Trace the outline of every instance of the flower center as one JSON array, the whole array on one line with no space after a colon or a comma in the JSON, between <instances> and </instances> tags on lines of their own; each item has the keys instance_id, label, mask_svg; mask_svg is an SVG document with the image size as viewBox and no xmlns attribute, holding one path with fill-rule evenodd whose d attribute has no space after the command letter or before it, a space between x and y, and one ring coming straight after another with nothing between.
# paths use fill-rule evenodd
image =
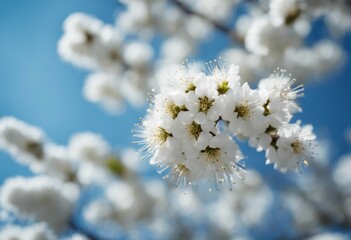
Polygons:
<instances>
[{"instance_id":1,"label":"flower center","mask_svg":"<svg viewBox=\"0 0 351 240\"><path fill-rule=\"evenodd\" d=\"M177 164L174 169L175 169L175 171L179 172L184 175L187 175L188 174L190 170L184 165L186 164L181 163L179 164Z\"/></svg>"},{"instance_id":2,"label":"flower center","mask_svg":"<svg viewBox=\"0 0 351 240\"><path fill-rule=\"evenodd\" d=\"M185 90L185 93L187 93L191 91L195 91L196 87L193 83L190 83Z\"/></svg>"},{"instance_id":3,"label":"flower center","mask_svg":"<svg viewBox=\"0 0 351 240\"><path fill-rule=\"evenodd\" d=\"M187 127L188 133L192 136L197 140L198 140L199 136L202 131L201 125L196 123L194 121L189 125Z\"/></svg>"},{"instance_id":4,"label":"flower center","mask_svg":"<svg viewBox=\"0 0 351 240\"><path fill-rule=\"evenodd\" d=\"M169 138L167 137L171 137L174 136L170 133L169 133L164 129L160 127L158 127L155 131L153 137L153 141L157 144L161 145L166 142L166 140Z\"/></svg>"},{"instance_id":5,"label":"flower center","mask_svg":"<svg viewBox=\"0 0 351 240\"><path fill-rule=\"evenodd\" d=\"M88 44L92 44L94 42L95 38L95 35L94 37L93 33L87 31L83 31L85 32L83 33L85 37L86 41Z\"/></svg>"},{"instance_id":6,"label":"flower center","mask_svg":"<svg viewBox=\"0 0 351 240\"><path fill-rule=\"evenodd\" d=\"M226 81L223 81L219 86L218 84L217 90L219 94L220 95L225 94L229 89L228 85L228 81L224 80Z\"/></svg>"},{"instance_id":7,"label":"flower center","mask_svg":"<svg viewBox=\"0 0 351 240\"><path fill-rule=\"evenodd\" d=\"M205 148L207 149L200 151L205 154L206 160L211 163L215 163L219 161L220 153L220 148L212 148L208 146Z\"/></svg>"},{"instance_id":8,"label":"flower center","mask_svg":"<svg viewBox=\"0 0 351 240\"><path fill-rule=\"evenodd\" d=\"M28 141L25 146L26 150L36 157L38 159L42 159L44 157L44 153L42 144L37 142L32 141Z\"/></svg>"},{"instance_id":9,"label":"flower center","mask_svg":"<svg viewBox=\"0 0 351 240\"><path fill-rule=\"evenodd\" d=\"M291 146L292 148L294 153L299 154L301 154L303 151L303 147L302 143L298 140L295 140L292 144L291 142Z\"/></svg>"},{"instance_id":10,"label":"flower center","mask_svg":"<svg viewBox=\"0 0 351 240\"><path fill-rule=\"evenodd\" d=\"M212 107L214 100L215 99L209 99L206 95L205 97L199 98L199 112L203 112L207 114L208 110Z\"/></svg>"},{"instance_id":11,"label":"flower center","mask_svg":"<svg viewBox=\"0 0 351 240\"><path fill-rule=\"evenodd\" d=\"M238 114L238 118L240 117L244 119L244 120L248 120L251 116L251 110L247 102L245 102L241 104L237 106L236 105L234 112L237 112Z\"/></svg>"},{"instance_id":12,"label":"flower center","mask_svg":"<svg viewBox=\"0 0 351 240\"><path fill-rule=\"evenodd\" d=\"M176 105L172 102L168 102L170 103L167 103L166 107L166 111L174 120L177 117L180 111L188 111L188 110L184 105L180 107Z\"/></svg>"}]
</instances>

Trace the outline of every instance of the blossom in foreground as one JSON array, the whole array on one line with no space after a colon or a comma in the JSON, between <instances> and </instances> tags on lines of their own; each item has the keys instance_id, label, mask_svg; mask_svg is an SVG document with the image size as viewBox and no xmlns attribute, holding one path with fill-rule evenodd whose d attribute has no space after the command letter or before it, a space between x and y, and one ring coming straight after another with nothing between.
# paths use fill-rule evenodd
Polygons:
<instances>
[{"instance_id":1,"label":"blossom in foreground","mask_svg":"<svg viewBox=\"0 0 351 240\"><path fill-rule=\"evenodd\" d=\"M303 86L291 87L295 81L282 70L261 81L258 89L251 89L248 83L241 83L238 67L232 64L228 69L221 61L209 64L208 74L201 71L196 71L190 67L185 67L170 77L169 84L163 82L159 92L154 96L153 103L141 124L141 128L136 135L144 145L141 150L151 157L150 163L159 166L162 172L167 170L166 178L170 178L175 184L186 187L197 184L198 180L207 179L218 191L225 182L231 190L231 184L235 183L236 179L244 177L244 168L242 163L243 155L235 141L236 137L249 140L250 145L258 150L266 150L267 163L274 163L275 168L283 172L290 170L299 170L298 163L307 160L313 152L312 143L315 137L310 126L300 128L300 124L289 124L293 114L301 110L295 101L302 94Z\"/></svg>"}]
</instances>

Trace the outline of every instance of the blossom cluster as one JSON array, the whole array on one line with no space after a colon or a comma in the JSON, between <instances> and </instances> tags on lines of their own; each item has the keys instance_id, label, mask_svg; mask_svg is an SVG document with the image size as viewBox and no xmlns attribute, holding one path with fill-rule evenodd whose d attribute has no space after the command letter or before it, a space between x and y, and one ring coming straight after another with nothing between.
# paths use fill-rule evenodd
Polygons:
<instances>
[{"instance_id":1,"label":"blossom cluster","mask_svg":"<svg viewBox=\"0 0 351 240\"><path fill-rule=\"evenodd\" d=\"M141 41L126 42L124 34L116 29L111 25L105 24L92 16L82 13L74 13L67 18L64 23L64 34L58 44L58 51L60 55L64 60L72 63L77 66L91 70L96 72L87 77L83 92L87 100L100 105L110 112L115 113L120 112L123 108L125 99L134 106L140 106L143 102L143 95L149 84L145 79L149 73L149 66L153 56L153 50L148 44Z\"/></svg>"},{"instance_id":2,"label":"blossom cluster","mask_svg":"<svg viewBox=\"0 0 351 240\"><path fill-rule=\"evenodd\" d=\"M185 186L197 184L199 179L209 179L216 189L220 189L221 183L226 183L231 188L237 177L244 178L244 167L241 161L244 157L236 143L237 138L249 140L250 146L266 152L266 164L273 163L274 167L282 172L300 169L299 165L312 157L315 136L310 125L300 126L300 122L294 123L290 122L294 114L301 110L295 100L302 95L303 85L293 86L295 80L283 70L279 70L267 78L260 81L257 89L252 89L247 82L241 82L238 65L231 65L227 68L221 61L209 63L209 74L199 71L194 67L184 67L171 76L160 88L160 92L154 96L153 103L141 124L141 129L136 136L140 138L147 156L151 156L150 163L159 166L162 172L169 168L166 178L171 178L175 184Z\"/></svg>"},{"instance_id":3,"label":"blossom cluster","mask_svg":"<svg viewBox=\"0 0 351 240\"><path fill-rule=\"evenodd\" d=\"M14 177L6 180L0 190L0 207L10 214L14 214L21 219L36 221L43 223L56 233L66 232L71 223L71 218L79 198L86 187L95 184L111 183L117 179L122 183L127 179L137 178L134 172L139 170L135 163L140 157L134 149L125 149L117 154L101 135L89 132L78 133L72 136L67 146L60 146L47 139L42 130L12 117L2 117L0 121L0 149L9 153L13 159L26 166L34 173L39 175L31 177ZM16 233L20 237L27 232L31 234L44 234L31 227L27 229L9 228L2 233L6 239ZM133 221L143 213L143 208L133 208L135 215L131 217L120 213L118 222ZM141 199L152 198L144 191L140 191L140 186L137 190L132 190L138 193ZM121 212L120 208L115 207L114 211L110 211L109 214L116 215ZM126 190L137 189L138 184L133 184ZM120 184L118 188L118 193L127 193L121 190ZM141 206L140 201L134 203ZM51 239L50 236L42 239Z\"/></svg>"},{"instance_id":4,"label":"blossom cluster","mask_svg":"<svg viewBox=\"0 0 351 240\"><path fill-rule=\"evenodd\" d=\"M179 0L134 0L130 1L120 0L124 10L119 9L114 24L107 24L93 16L83 13L74 13L68 16L64 24L64 33L58 44L58 53L65 60L76 66L94 71L87 78L82 92L87 100L101 106L110 113L121 113L127 102L135 107L143 106L143 100L154 84L154 80L165 71L197 53L198 47L201 43L211 41L211 36L216 30L226 34L233 44L221 49L217 54L238 65L246 81L253 82L271 73L277 66L288 69L295 77L304 81L320 78L340 67L346 57L343 50L335 39L342 38L351 30L351 18L348 13L351 6L342 0L336 1L325 0L320 3L315 1L281 0L259 1L249 2L233 0L224 1L204 0L189 1ZM309 44L309 38L314 31L316 19L325 22L327 30L333 38L319 37ZM227 24L235 15L236 22ZM233 11L238 8L245 11Z\"/></svg>"}]
</instances>

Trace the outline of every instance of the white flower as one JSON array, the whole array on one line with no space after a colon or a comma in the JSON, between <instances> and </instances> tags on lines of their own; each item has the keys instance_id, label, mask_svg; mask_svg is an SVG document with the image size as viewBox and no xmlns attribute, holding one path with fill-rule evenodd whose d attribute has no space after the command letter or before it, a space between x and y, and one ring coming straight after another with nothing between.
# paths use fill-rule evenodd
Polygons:
<instances>
[{"instance_id":1,"label":"white flower","mask_svg":"<svg viewBox=\"0 0 351 240\"><path fill-rule=\"evenodd\" d=\"M155 200L151 198L151 196L146 193L143 186L136 182L132 181L128 182L118 181L114 181L107 186L105 193L106 199L100 199L91 203L84 211L84 216L88 222L95 224L117 223L123 226L130 226L140 220L149 218L152 216L153 206L155 204Z\"/></svg>"},{"instance_id":2,"label":"white flower","mask_svg":"<svg viewBox=\"0 0 351 240\"><path fill-rule=\"evenodd\" d=\"M226 183L229 189L232 188L231 184L236 182L237 178L244 178L244 172L243 168L240 164L240 161L243 157L234 140L225 133L221 133L213 137L211 134L201 134L195 146L187 145L184 146L186 160L183 164L188 170L191 179L209 179L212 186L211 185L210 191L213 186L215 190L220 190L221 186L220 183Z\"/></svg>"},{"instance_id":3,"label":"white flower","mask_svg":"<svg viewBox=\"0 0 351 240\"><path fill-rule=\"evenodd\" d=\"M6 226L0 230L0 239L3 240L57 240L56 236L49 230L45 224L36 224L29 226L25 227L21 227L13 225L8 225Z\"/></svg>"},{"instance_id":4,"label":"white flower","mask_svg":"<svg viewBox=\"0 0 351 240\"><path fill-rule=\"evenodd\" d=\"M256 19L254 19L247 32L245 39L245 45L247 49L251 52L261 56L266 56L272 54L276 54L281 55L287 47L300 46L301 37L292 29L284 26L278 27L273 26L270 20L267 16L263 16Z\"/></svg>"},{"instance_id":5,"label":"white flower","mask_svg":"<svg viewBox=\"0 0 351 240\"><path fill-rule=\"evenodd\" d=\"M149 67L150 64L154 54L153 50L149 44L140 42L132 42L125 47L124 54L125 63L134 68L144 69L148 67Z\"/></svg>"},{"instance_id":6,"label":"white flower","mask_svg":"<svg viewBox=\"0 0 351 240\"><path fill-rule=\"evenodd\" d=\"M291 77L291 75L285 75L285 70L279 69L277 68L278 72L274 72L269 78L263 79L259 82L258 88L261 96L265 102L265 114L272 121L277 121L283 123L287 123L290 119L292 114L296 112L301 110L297 103L295 101L297 98L303 96L303 85L293 86L297 79Z\"/></svg>"},{"instance_id":7,"label":"white flower","mask_svg":"<svg viewBox=\"0 0 351 240\"><path fill-rule=\"evenodd\" d=\"M269 9L270 7L269 12L272 22L275 26L280 26L284 24L288 25L292 23L299 17L301 10L299 7L297 0L271 0L270 2Z\"/></svg>"},{"instance_id":8,"label":"white flower","mask_svg":"<svg viewBox=\"0 0 351 240\"><path fill-rule=\"evenodd\" d=\"M238 86L228 92L225 98L222 98L222 102L220 104L223 106L221 114L222 119L229 122L229 130L234 133L244 135L242 136L248 137L254 133L259 133L264 131L266 125L264 120L262 102L257 90L252 90L246 82L242 86Z\"/></svg>"},{"instance_id":9,"label":"white flower","mask_svg":"<svg viewBox=\"0 0 351 240\"><path fill-rule=\"evenodd\" d=\"M99 69L109 72L116 73L120 72L122 65L122 55L123 41L124 41L122 33L117 31L114 27L109 25L105 25L101 30L99 37L101 42L101 46L99 46L100 50L96 53L96 57L99 65Z\"/></svg>"},{"instance_id":10,"label":"white flower","mask_svg":"<svg viewBox=\"0 0 351 240\"><path fill-rule=\"evenodd\" d=\"M45 222L53 229L56 231L62 231L66 226L70 217L72 209L72 203L63 193L62 185L55 181L47 177L41 176L30 178L17 177L7 180L1 189L1 206L5 209L14 213L21 217Z\"/></svg>"},{"instance_id":11,"label":"white flower","mask_svg":"<svg viewBox=\"0 0 351 240\"><path fill-rule=\"evenodd\" d=\"M123 101L123 96L121 92L121 83L118 79L114 74L105 73L99 72L101 73L95 73L89 76L86 80L83 91L85 98L91 102L96 103L100 105L109 112L114 113L120 113L123 109L124 106Z\"/></svg>"},{"instance_id":12,"label":"white flower","mask_svg":"<svg viewBox=\"0 0 351 240\"><path fill-rule=\"evenodd\" d=\"M70 238L64 239L67 240L90 240L90 239L83 235L76 233L77 234L73 234Z\"/></svg>"},{"instance_id":13,"label":"white flower","mask_svg":"<svg viewBox=\"0 0 351 240\"><path fill-rule=\"evenodd\" d=\"M320 233L306 239L309 240L347 240L349 239L349 235L345 233L346 234L341 233L326 232Z\"/></svg>"},{"instance_id":14,"label":"white flower","mask_svg":"<svg viewBox=\"0 0 351 240\"><path fill-rule=\"evenodd\" d=\"M279 128L277 134L273 139L271 143L272 146L267 150L266 155L267 159L266 164L274 164L275 168L283 172L290 170L300 170L300 164L306 164L309 159L313 158L314 150L314 145L313 141L316 137L312 132L312 125L307 125L301 128L299 124L287 124Z\"/></svg>"},{"instance_id":15,"label":"white flower","mask_svg":"<svg viewBox=\"0 0 351 240\"><path fill-rule=\"evenodd\" d=\"M59 179L63 181L73 181L73 183L76 179L75 167L69 153L68 149L64 147L55 145L54 144L50 144L45 147L45 160L42 167L43 167L42 172L49 176Z\"/></svg>"},{"instance_id":16,"label":"white flower","mask_svg":"<svg viewBox=\"0 0 351 240\"><path fill-rule=\"evenodd\" d=\"M83 13L74 13L67 18L64 23L64 28L65 34L61 39L58 44L58 51L62 58L68 61L72 62L76 65L81 67L92 68L96 68L98 64L94 58L94 56L99 49L98 38L99 33L103 25L103 23L91 16L87 15Z\"/></svg>"},{"instance_id":17,"label":"white flower","mask_svg":"<svg viewBox=\"0 0 351 240\"><path fill-rule=\"evenodd\" d=\"M72 136L69 142L69 146L68 147L71 154L74 159L81 162L88 162L97 165L101 166L105 165L111 151L109 144L99 135L94 133L88 132L84 132L82 133L76 134Z\"/></svg>"},{"instance_id":18,"label":"white flower","mask_svg":"<svg viewBox=\"0 0 351 240\"><path fill-rule=\"evenodd\" d=\"M351 195L351 188L350 190L351 183L351 155L345 155L339 159L335 168L333 172L333 177L335 181L340 187L342 191L343 192L344 192Z\"/></svg>"},{"instance_id":19,"label":"white flower","mask_svg":"<svg viewBox=\"0 0 351 240\"><path fill-rule=\"evenodd\" d=\"M5 117L0 120L0 148L5 150L9 152L15 159L22 163L30 166L32 170L36 171L43 160L44 156L44 147L45 137L43 132L38 128L27 124L12 117Z\"/></svg>"},{"instance_id":20,"label":"white flower","mask_svg":"<svg viewBox=\"0 0 351 240\"><path fill-rule=\"evenodd\" d=\"M92 224L101 224L105 222L114 221L115 221L114 216L114 211L115 211L114 207L110 201L106 200L96 200L89 204L84 210L83 214L86 221Z\"/></svg>"},{"instance_id":21,"label":"white flower","mask_svg":"<svg viewBox=\"0 0 351 240\"><path fill-rule=\"evenodd\" d=\"M104 70L109 72L118 73L122 67L122 56L121 51L123 44L123 35L110 25L105 25L99 20L91 16L81 13L74 13L67 18L64 24L65 33L58 43L58 51L63 59L81 67L98 70Z\"/></svg>"}]
</instances>

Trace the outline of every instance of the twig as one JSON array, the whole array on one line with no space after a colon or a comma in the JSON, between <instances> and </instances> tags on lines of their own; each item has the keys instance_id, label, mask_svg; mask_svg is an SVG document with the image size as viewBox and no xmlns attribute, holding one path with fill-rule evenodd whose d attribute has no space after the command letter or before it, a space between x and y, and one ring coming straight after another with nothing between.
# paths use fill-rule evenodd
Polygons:
<instances>
[{"instance_id":1,"label":"twig","mask_svg":"<svg viewBox=\"0 0 351 240\"><path fill-rule=\"evenodd\" d=\"M234 31L230 28L216 21L209 18L205 15L201 13L195 11L185 4L179 0L169 0L186 14L196 16L206 21L211 24L219 31L229 36L229 38L235 42L236 43L242 46L244 45L244 40Z\"/></svg>"},{"instance_id":2,"label":"twig","mask_svg":"<svg viewBox=\"0 0 351 240\"><path fill-rule=\"evenodd\" d=\"M89 231L85 229L84 229L75 222L74 219L72 219L69 224L72 230L73 230L83 235L89 239L92 240L100 240L99 238L94 235L96 234L94 234Z\"/></svg>"}]
</instances>

